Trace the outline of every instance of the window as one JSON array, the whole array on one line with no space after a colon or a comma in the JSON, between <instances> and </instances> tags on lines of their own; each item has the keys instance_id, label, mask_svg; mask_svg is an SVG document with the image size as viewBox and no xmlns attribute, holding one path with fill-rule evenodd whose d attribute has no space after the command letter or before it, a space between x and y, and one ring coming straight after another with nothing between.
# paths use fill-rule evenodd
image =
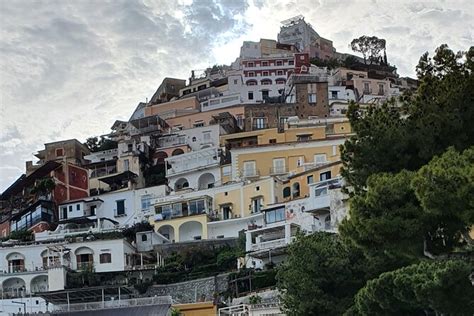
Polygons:
<instances>
[{"instance_id":1,"label":"window","mask_svg":"<svg viewBox=\"0 0 474 316\"><path fill-rule=\"evenodd\" d=\"M80 208L80 204L76 204L76 210L80 211L81 207Z\"/></svg>"},{"instance_id":2,"label":"window","mask_svg":"<svg viewBox=\"0 0 474 316\"><path fill-rule=\"evenodd\" d=\"M253 100L254 98L253 92L249 91L251 92L248 92L248 98L249 100Z\"/></svg>"},{"instance_id":3,"label":"window","mask_svg":"<svg viewBox=\"0 0 474 316\"><path fill-rule=\"evenodd\" d=\"M196 137L192 137L192 142L196 142L197 138L196 140Z\"/></svg>"},{"instance_id":4,"label":"window","mask_svg":"<svg viewBox=\"0 0 474 316\"><path fill-rule=\"evenodd\" d=\"M316 103L317 97L318 96L314 93L310 93L309 95L308 93L308 102L311 103Z\"/></svg>"},{"instance_id":5,"label":"window","mask_svg":"<svg viewBox=\"0 0 474 316\"><path fill-rule=\"evenodd\" d=\"M384 95L384 84L379 84L379 90L378 94L380 95Z\"/></svg>"},{"instance_id":6,"label":"window","mask_svg":"<svg viewBox=\"0 0 474 316\"><path fill-rule=\"evenodd\" d=\"M148 239L146 234L143 234L141 237L142 242L148 241L146 240Z\"/></svg>"},{"instance_id":7,"label":"window","mask_svg":"<svg viewBox=\"0 0 474 316\"><path fill-rule=\"evenodd\" d=\"M269 96L269 91L267 90L263 90L262 93L262 100L264 100L268 98Z\"/></svg>"},{"instance_id":8,"label":"window","mask_svg":"<svg viewBox=\"0 0 474 316\"><path fill-rule=\"evenodd\" d=\"M284 75L284 71L282 70L277 70L276 74L279 75Z\"/></svg>"},{"instance_id":9,"label":"window","mask_svg":"<svg viewBox=\"0 0 474 316\"><path fill-rule=\"evenodd\" d=\"M232 209L231 204L225 204L227 205L222 205L221 208L222 217L224 220L233 218L232 217Z\"/></svg>"},{"instance_id":10,"label":"window","mask_svg":"<svg viewBox=\"0 0 474 316\"><path fill-rule=\"evenodd\" d=\"M262 61L261 66L268 66L268 61Z\"/></svg>"},{"instance_id":11,"label":"window","mask_svg":"<svg viewBox=\"0 0 474 316\"><path fill-rule=\"evenodd\" d=\"M282 66L283 65L283 61L279 60L277 60L275 64L277 66Z\"/></svg>"},{"instance_id":12,"label":"window","mask_svg":"<svg viewBox=\"0 0 474 316\"><path fill-rule=\"evenodd\" d=\"M246 82L247 86L252 86L257 85L257 82L254 80L250 80Z\"/></svg>"},{"instance_id":13,"label":"window","mask_svg":"<svg viewBox=\"0 0 474 316\"><path fill-rule=\"evenodd\" d=\"M254 130L261 129L265 129L266 127L266 118L254 118L253 121L253 128Z\"/></svg>"},{"instance_id":14,"label":"window","mask_svg":"<svg viewBox=\"0 0 474 316\"><path fill-rule=\"evenodd\" d=\"M276 82L276 84L285 84L286 81L283 79L277 79Z\"/></svg>"},{"instance_id":15,"label":"window","mask_svg":"<svg viewBox=\"0 0 474 316\"><path fill-rule=\"evenodd\" d=\"M244 123L244 119L242 115L238 115L237 118L237 125L241 128L243 128Z\"/></svg>"},{"instance_id":16,"label":"window","mask_svg":"<svg viewBox=\"0 0 474 316\"><path fill-rule=\"evenodd\" d=\"M67 211L67 207L62 207L61 210L62 210L61 215L61 219L66 219L68 218Z\"/></svg>"},{"instance_id":17,"label":"window","mask_svg":"<svg viewBox=\"0 0 474 316\"><path fill-rule=\"evenodd\" d=\"M272 174L278 174L285 173L286 168L285 167L285 158L275 158L274 157L273 162Z\"/></svg>"},{"instance_id":18,"label":"window","mask_svg":"<svg viewBox=\"0 0 474 316\"><path fill-rule=\"evenodd\" d=\"M285 187L283 190L283 198L287 198L291 196L291 188L289 187Z\"/></svg>"},{"instance_id":19,"label":"window","mask_svg":"<svg viewBox=\"0 0 474 316\"><path fill-rule=\"evenodd\" d=\"M299 197L300 195L300 184L298 182L294 182L296 183L293 183L292 188L292 192L293 190L292 194L293 198Z\"/></svg>"},{"instance_id":20,"label":"window","mask_svg":"<svg viewBox=\"0 0 474 316\"><path fill-rule=\"evenodd\" d=\"M312 184L314 182L314 178L313 175L309 175L308 177L307 175L307 184Z\"/></svg>"},{"instance_id":21,"label":"window","mask_svg":"<svg viewBox=\"0 0 474 316\"><path fill-rule=\"evenodd\" d=\"M243 168L243 176L246 177L256 176L257 172L256 171L256 162L254 161L244 161Z\"/></svg>"},{"instance_id":22,"label":"window","mask_svg":"<svg viewBox=\"0 0 474 316\"><path fill-rule=\"evenodd\" d=\"M263 85L271 85L272 83L272 81L268 79L264 79L266 80L262 80L261 83ZM268 90L267 93L268 95ZM263 94L263 91L262 92Z\"/></svg>"},{"instance_id":23,"label":"window","mask_svg":"<svg viewBox=\"0 0 474 316\"><path fill-rule=\"evenodd\" d=\"M267 71L263 71L262 74L262 76L269 76L269 72Z\"/></svg>"},{"instance_id":24,"label":"window","mask_svg":"<svg viewBox=\"0 0 474 316\"><path fill-rule=\"evenodd\" d=\"M285 219L285 208L283 207L277 209L265 212L265 222L268 224L286 220Z\"/></svg>"},{"instance_id":25,"label":"window","mask_svg":"<svg viewBox=\"0 0 474 316\"><path fill-rule=\"evenodd\" d=\"M331 171L326 171L328 172L324 172L320 174L320 181L324 181L330 179L331 179Z\"/></svg>"},{"instance_id":26,"label":"window","mask_svg":"<svg viewBox=\"0 0 474 316\"><path fill-rule=\"evenodd\" d=\"M294 65L294 61L293 60L289 60L291 61L288 61L288 65Z\"/></svg>"},{"instance_id":27,"label":"window","mask_svg":"<svg viewBox=\"0 0 474 316\"><path fill-rule=\"evenodd\" d=\"M71 204L69 207L69 212L72 212L73 211L73 207Z\"/></svg>"},{"instance_id":28,"label":"window","mask_svg":"<svg viewBox=\"0 0 474 316\"><path fill-rule=\"evenodd\" d=\"M370 92L370 87L368 82L364 82L364 89L363 93L365 94L369 94Z\"/></svg>"},{"instance_id":29,"label":"window","mask_svg":"<svg viewBox=\"0 0 474 316\"><path fill-rule=\"evenodd\" d=\"M204 122L202 121L197 121L192 125L195 127L202 127L204 126Z\"/></svg>"},{"instance_id":30,"label":"window","mask_svg":"<svg viewBox=\"0 0 474 316\"><path fill-rule=\"evenodd\" d=\"M96 210L97 206L95 205L91 205L90 208L90 216L95 216L96 214Z\"/></svg>"},{"instance_id":31,"label":"window","mask_svg":"<svg viewBox=\"0 0 474 316\"><path fill-rule=\"evenodd\" d=\"M104 253L100 254L100 263L103 264L107 263L111 263L111 254L109 253Z\"/></svg>"},{"instance_id":32,"label":"window","mask_svg":"<svg viewBox=\"0 0 474 316\"><path fill-rule=\"evenodd\" d=\"M60 157L64 156L64 150L63 148L59 148L55 150L56 154L56 157Z\"/></svg>"},{"instance_id":33,"label":"window","mask_svg":"<svg viewBox=\"0 0 474 316\"><path fill-rule=\"evenodd\" d=\"M331 99L337 99L338 97L338 91L331 91Z\"/></svg>"},{"instance_id":34,"label":"window","mask_svg":"<svg viewBox=\"0 0 474 316\"><path fill-rule=\"evenodd\" d=\"M298 157L297 163L297 167L299 167L303 165L304 161L304 157Z\"/></svg>"},{"instance_id":35,"label":"window","mask_svg":"<svg viewBox=\"0 0 474 316\"><path fill-rule=\"evenodd\" d=\"M126 159L123 161L123 165L124 171L129 171L129 161L130 160Z\"/></svg>"},{"instance_id":36,"label":"window","mask_svg":"<svg viewBox=\"0 0 474 316\"><path fill-rule=\"evenodd\" d=\"M130 152L133 150L133 144L128 144L127 148L129 153Z\"/></svg>"},{"instance_id":37,"label":"window","mask_svg":"<svg viewBox=\"0 0 474 316\"><path fill-rule=\"evenodd\" d=\"M326 158L326 154L315 154L314 157L314 163L318 164L322 164L326 163L327 159Z\"/></svg>"},{"instance_id":38,"label":"window","mask_svg":"<svg viewBox=\"0 0 474 316\"><path fill-rule=\"evenodd\" d=\"M115 216L121 216L125 215L125 200L117 200L116 203L116 209Z\"/></svg>"},{"instance_id":39,"label":"window","mask_svg":"<svg viewBox=\"0 0 474 316\"><path fill-rule=\"evenodd\" d=\"M255 77L255 72L248 72L248 75L246 76L251 77Z\"/></svg>"},{"instance_id":40,"label":"window","mask_svg":"<svg viewBox=\"0 0 474 316\"><path fill-rule=\"evenodd\" d=\"M238 80L236 79L234 79L234 85L237 85L238 84Z\"/></svg>"},{"instance_id":41,"label":"window","mask_svg":"<svg viewBox=\"0 0 474 316\"><path fill-rule=\"evenodd\" d=\"M297 141L299 142L310 141L311 139L311 135L297 135Z\"/></svg>"},{"instance_id":42,"label":"window","mask_svg":"<svg viewBox=\"0 0 474 316\"><path fill-rule=\"evenodd\" d=\"M276 139L269 139L269 143L271 144L275 144L277 142Z\"/></svg>"},{"instance_id":43,"label":"window","mask_svg":"<svg viewBox=\"0 0 474 316\"><path fill-rule=\"evenodd\" d=\"M254 67L254 63L252 62L248 62L247 65L247 67Z\"/></svg>"},{"instance_id":44,"label":"window","mask_svg":"<svg viewBox=\"0 0 474 316\"><path fill-rule=\"evenodd\" d=\"M261 211L263 200L261 197L256 198L252 199L251 210L252 213L260 213Z\"/></svg>"},{"instance_id":45,"label":"window","mask_svg":"<svg viewBox=\"0 0 474 316\"><path fill-rule=\"evenodd\" d=\"M300 55L300 60L304 60L305 59L304 55Z\"/></svg>"},{"instance_id":46,"label":"window","mask_svg":"<svg viewBox=\"0 0 474 316\"><path fill-rule=\"evenodd\" d=\"M189 215L192 215L201 214L205 212L205 201L202 199L198 200L190 201L189 204Z\"/></svg>"}]
</instances>

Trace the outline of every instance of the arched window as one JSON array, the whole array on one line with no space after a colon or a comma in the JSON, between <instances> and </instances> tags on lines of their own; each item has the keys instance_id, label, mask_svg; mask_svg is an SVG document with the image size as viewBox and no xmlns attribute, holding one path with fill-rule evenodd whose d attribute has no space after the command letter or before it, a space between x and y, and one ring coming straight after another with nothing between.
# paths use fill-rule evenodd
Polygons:
<instances>
[{"instance_id":1,"label":"arched window","mask_svg":"<svg viewBox=\"0 0 474 316\"><path fill-rule=\"evenodd\" d=\"M292 194L293 198L301 196L300 195L300 186L299 182L295 182L292 186L293 191Z\"/></svg>"},{"instance_id":2,"label":"arched window","mask_svg":"<svg viewBox=\"0 0 474 316\"><path fill-rule=\"evenodd\" d=\"M263 79L262 81L261 79L261 84L264 85L270 85L272 84L272 80L270 79Z\"/></svg>"},{"instance_id":3,"label":"arched window","mask_svg":"<svg viewBox=\"0 0 474 316\"><path fill-rule=\"evenodd\" d=\"M141 238L143 242L147 241L147 235L143 234Z\"/></svg>"},{"instance_id":4,"label":"arched window","mask_svg":"<svg viewBox=\"0 0 474 316\"><path fill-rule=\"evenodd\" d=\"M283 198L287 198L291 196L291 191L290 187L285 187L283 190Z\"/></svg>"},{"instance_id":5,"label":"arched window","mask_svg":"<svg viewBox=\"0 0 474 316\"><path fill-rule=\"evenodd\" d=\"M287 81L283 78L279 78L277 79L276 80L276 84L285 84L286 82Z\"/></svg>"},{"instance_id":6,"label":"arched window","mask_svg":"<svg viewBox=\"0 0 474 316\"><path fill-rule=\"evenodd\" d=\"M257 85L257 81L255 80L248 80L247 82L246 80L246 85L248 86L252 86Z\"/></svg>"}]
</instances>

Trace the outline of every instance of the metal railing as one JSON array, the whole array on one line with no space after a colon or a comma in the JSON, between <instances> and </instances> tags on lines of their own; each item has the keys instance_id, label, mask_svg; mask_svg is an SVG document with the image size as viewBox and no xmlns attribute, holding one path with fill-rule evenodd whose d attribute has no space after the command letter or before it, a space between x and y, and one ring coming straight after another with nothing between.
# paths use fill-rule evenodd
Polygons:
<instances>
[{"instance_id":1,"label":"metal railing","mask_svg":"<svg viewBox=\"0 0 474 316\"><path fill-rule=\"evenodd\" d=\"M240 173L243 178L259 177L260 175L260 171L257 169L242 169Z\"/></svg>"},{"instance_id":2,"label":"metal railing","mask_svg":"<svg viewBox=\"0 0 474 316\"><path fill-rule=\"evenodd\" d=\"M283 166L278 166L280 167L271 167L270 170L270 174L272 175L285 174L289 172L287 167Z\"/></svg>"},{"instance_id":3,"label":"metal railing","mask_svg":"<svg viewBox=\"0 0 474 316\"><path fill-rule=\"evenodd\" d=\"M56 311L88 311L106 309L110 309L127 307L131 307L153 305L172 305L172 300L170 296L159 296L157 297L138 298L132 299L119 299L107 301L102 301L83 303L66 304L56 305Z\"/></svg>"}]
</instances>

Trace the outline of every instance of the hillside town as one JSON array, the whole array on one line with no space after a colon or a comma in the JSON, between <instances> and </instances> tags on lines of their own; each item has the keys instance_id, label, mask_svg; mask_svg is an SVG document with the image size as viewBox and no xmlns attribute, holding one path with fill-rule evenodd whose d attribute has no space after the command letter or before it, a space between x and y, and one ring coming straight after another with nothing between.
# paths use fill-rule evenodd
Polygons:
<instances>
[{"instance_id":1,"label":"hillside town","mask_svg":"<svg viewBox=\"0 0 474 316\"><path fill-rule=\"evenodd\" d=\"M170 315L174 312L190 315L284 315L276 285L274 268L286 260L288 246L300 235L309 235L319 232L338 233L338 226L348 214L348 195L342 175L341 146L355 134L346 114L351 104L356 103L363 109L390 102L396 107L404 93L417 90L418 80L399 76L384 47L374 54L361 56L336 51L331 40L323 37L301 15L282 22L277 38L243 42L232 65L215 65L203 70L190 70L188 79L166 77L148 99L131 108L130 120L116 120L107 135L92 135L86 142L75 139L58 139L37 149L35 161L25 161L25 173L0 194L0 259L1 310L5 313L48 313L52 315L106 315L118 307L125 309L141 308L142 315Z\"/></svg>"}]
</instances>

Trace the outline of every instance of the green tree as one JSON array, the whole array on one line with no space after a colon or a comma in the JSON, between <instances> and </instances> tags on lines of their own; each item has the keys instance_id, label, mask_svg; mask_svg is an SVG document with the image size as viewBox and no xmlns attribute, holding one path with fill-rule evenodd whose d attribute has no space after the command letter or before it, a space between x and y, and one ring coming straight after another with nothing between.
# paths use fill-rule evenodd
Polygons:
<instances>
[{"instance_id":1,"label":"green tree","mask_svg":"<svg viewBox=\"0 0 474 316\"><path fill-rule=\"evenodd\" d=\"M381 39L375 36L365 36L365 35L358 38L352 40L350 46L353 51L362 53L364 59L364 63L367 64L367 59L369 59L371 65L375 61L380 59L380 54L382 50L385 50L386 44L385 39Z\"/></svg>"},{"instance_id":2,"label":"green tree","mask_svg":"<svg viewBox=\"0 0 474 316\"><path fill-rule=\"evenodd\" d=\"M381 107L370 107L364 111L356 104L351 105L348 112L348 117L355 133L342 147L343 175L356 192L364 189L370 175L382 172L394 173L404 169L415 171L427 163L436 155L442 154L448 147L453 146L459 151L474 145L474 76L472 72L474 65L474 47L470 48L468 52L454 54L445 44L436 50L435 56L431 59L428 54L421 56L417 71L420 86L414 94L405 96L403 108L398 108L389 103Z\"/></svg>"},{"instance_id":3,"label":"green tree","mask_svg":"<svg viewBox=\"0 0 474 316\"><path fill-rule=\"evenodd\" d=\"M473 267L467 263L459 260L453 261L429 262L422 262L399 269L381 274L378 278L367 282L366 286L357 293L355 309L359 315L423 315L433 311L447 315L472 315L474 311L474 290L469 277Z\"/></svg>"},{"instance_id":4,"label":"green tree","mask_svg":"<svg viewBox=\"0 0 474 316\"><path fill-rule=\"evenodd\" d=\"M278 268L277 278L279 287L283 294L282 301L287 315L340 315L352 305L354 294L365 284L364 263L362 255L355 249L351 249L344 245L337 235L325 233L318 233L308 236L299 236L295 242L289 246L288 257L284 264Z\"/></svg>"},{"instance_id":5,"label":"green tree","mask_svg":"<svg viewBox=\"0 0 474 316\"><path fill-rule=\"evenodd\" d=\"M452 146L443 155L434 158L431 162L420 169L411 182L413 188L426 216L426 224L429 228L430 248L437 252L449 252L464 239L471 242L468 232L474 223L474 147L467 149L462 153L457 152Z\"/></svg>"},{"instance_id":6,"label":"green tree","mask_svg":"<svg viewBox=\"0 0 474 316\"><path fill-rule=\"evenodd\" d=\"M91 138L87 138L85 143L83 144L87 147L88 147L91 152L97 152L112 149L117 148L118 145L117 142L107 138L103 137L100 138L96 137L89 137Z\"/></svg>"},{"instance_id":7,"label":"green tree","mask_svg":"<svg viewBox=\"0 0 474 316\"><path fill-rule=\"evenodd\" d=\"M397 174L376 174L369 178L366 192L354 196L350 201L349 216L338 226L342 237L348 242L362 249L367 256L372 260L374 265L379 266L378 271L382 272L415 262L423 255L423 250L425 231L423 213L413 190L409 185L413 176L413 172L403 171Z\"/></svg>"}]
</instances>

